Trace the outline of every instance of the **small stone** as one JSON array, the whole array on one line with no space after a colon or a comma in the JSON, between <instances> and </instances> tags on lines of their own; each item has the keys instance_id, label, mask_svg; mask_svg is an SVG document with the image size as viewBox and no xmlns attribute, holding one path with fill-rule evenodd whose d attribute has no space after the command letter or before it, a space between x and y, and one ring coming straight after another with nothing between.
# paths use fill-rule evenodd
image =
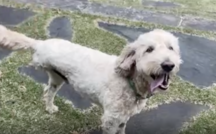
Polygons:
<instances>
[{"instance_id":1,"label":"small stone","mask_svg":"<svg viewBox=\"0 0 216 134\"><path fill-rule=\"evenodd\" d=\"M10 7L0 6L0 24L4 25L8 25L15 26L25 21L31 17L35 15L35 13L26 9L19 9Z\"/></svg>"},{"instance_id":2,"label":"small stone","mask_svg":"<svg viewBox=\"0 0 216 134\"><path fill-rule=\"evenodd\" d=\"M16 103L16 101L14 100L8 100L10 101L6 101L7 106L8 105L12 105Z\"/></svg>"},{"instance_id":3,"label":"small stone","mask_svg":"<svg viewBox=\"0 0 216 134\"><path fill-rule=\"evenodd\" d=\"M48 28L50 37L55 38L59 38L71 41L73 32L72 31L72 26L70 21L69 18L65 17L66 16L62 16L60 17L54 18L51 22Z\"/></svg>"}]
</instances>

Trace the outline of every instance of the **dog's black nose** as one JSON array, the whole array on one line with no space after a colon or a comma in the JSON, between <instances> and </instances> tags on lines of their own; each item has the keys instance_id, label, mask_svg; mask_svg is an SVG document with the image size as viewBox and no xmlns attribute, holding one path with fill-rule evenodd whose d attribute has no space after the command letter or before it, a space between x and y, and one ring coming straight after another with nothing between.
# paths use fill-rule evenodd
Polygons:
<instances>
[{"instance_id":1,"label":"dog's black nose","mask_svg":"<svg viewBox=\"0 0 216 134\"><path fill-rule=\"evenodd\" d=\"M161 66L164 71L168 72L172 71L175 66L175 64L169 61L165 61L167 62L163 62L161 65Z\"/></svg>"}]
</instances>

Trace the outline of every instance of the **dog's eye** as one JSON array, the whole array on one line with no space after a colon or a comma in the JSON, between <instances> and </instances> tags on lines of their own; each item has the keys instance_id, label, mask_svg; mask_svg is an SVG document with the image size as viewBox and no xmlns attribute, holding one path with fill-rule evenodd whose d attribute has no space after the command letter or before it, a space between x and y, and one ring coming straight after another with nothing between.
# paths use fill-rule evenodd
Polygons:
<instances>
[{"instance_id":1,"label":"dog's eye","mask_svg":"<svg viewBox=\"0 0 216 134\"><path fill-rule=\"evenodd\" d=\"M168 47L170 48L168 49L173 50L173 47L171 46Z\"/></svg>"},{"instance_id":2,"label":"dog's eye","mask_svg":"<svg viewBox=\"0 0 216 134\"><path fill-rule=\"evenodd\" d=\"M147 48L149 49L146 50L146 52L150 53L155 49L151 46Z\"/></svg>"}]
</instances>

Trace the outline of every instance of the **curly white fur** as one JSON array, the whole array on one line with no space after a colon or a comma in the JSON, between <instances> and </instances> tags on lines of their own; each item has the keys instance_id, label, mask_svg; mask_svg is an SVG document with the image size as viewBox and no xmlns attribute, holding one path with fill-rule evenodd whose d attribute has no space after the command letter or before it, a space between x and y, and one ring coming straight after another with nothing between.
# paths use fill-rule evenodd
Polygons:
<instances>
[{"instance_id":1,"label":"curly white fur","mask_svg":"<svg viewBox=\"0 0 216 134\"><path fill-rule=\"evenodd\" d=\"M178 39L170 33L163 30L157 29L145 34L140 35L138 39L124 48L120 55L121 56L110 55L64 40L58 39L49 39L44 41L40 41L27 37L23 34L11 31L3 26L0 26L0 46L6 48L14 50L29 48L33 48L34 52L32 64L36 67L44 68L49 76L49 83L44 92L44 99L46 103L46 110L53 113L58 111L58 107L53 103L54 97L65 81L62 77L53 70L54 69L61 73L73 87L76 91L90 99L97 104L103 107L104 111L102 118L102 124L103 134L125 134L125 130L126 124L130 117L140 112L144 109L148 99L143 99L137 100L136 96L128 82L129 77L135 84L136 90L141 96L145 97L148 92L149 83L153 80L150 76L152 73L157 74L163 71L161 67L161 63L168 60L172 62L175 66L169 74L175 74L178 72L181 61L178 43ZM145 52L149 47L153 47L153 52Z\"/></svg>"}]
</instances>

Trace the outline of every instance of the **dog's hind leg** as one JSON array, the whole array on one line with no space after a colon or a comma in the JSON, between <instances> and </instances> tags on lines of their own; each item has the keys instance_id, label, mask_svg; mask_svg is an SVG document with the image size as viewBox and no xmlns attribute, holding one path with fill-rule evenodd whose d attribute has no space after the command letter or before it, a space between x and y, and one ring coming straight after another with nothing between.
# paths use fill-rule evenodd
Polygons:
<instances>
[{"instance_id":1,"label":"dog's hind leg","mask_svg":"<svg viewBox=\"0 0 216 134\"><path fill-rule=\"evenodd\" d=\"M51 114L56 112L58 111L58 107L54 104L54 100L55 96L58 91L62 86L64 83L64 79L58 74L52 70L46 70L47 73L49 77L48 86L47 85L44 89L43 99L45 102L46 107L46 111L47 111Z\"/></svg>"}]
</instances>

